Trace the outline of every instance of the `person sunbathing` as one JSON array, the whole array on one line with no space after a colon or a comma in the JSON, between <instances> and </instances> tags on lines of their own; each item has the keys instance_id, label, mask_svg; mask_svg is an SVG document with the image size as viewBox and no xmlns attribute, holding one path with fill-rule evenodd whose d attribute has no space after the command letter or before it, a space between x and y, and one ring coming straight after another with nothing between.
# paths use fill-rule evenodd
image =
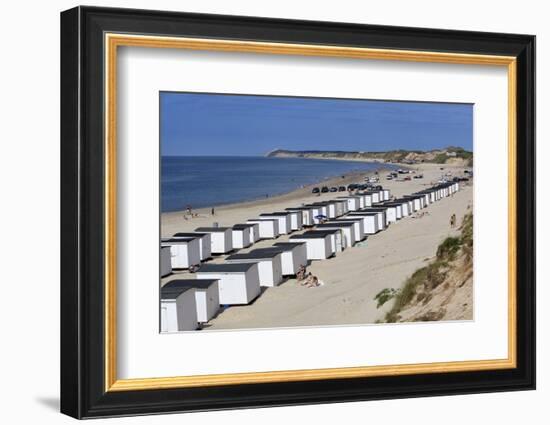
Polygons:
<instances>
[{"instance_id":1,"label":"person sunbathing","mask_svg":"<svg viewBox=\"0 0 550 425\"><path fill-rule=\"evenodd\" d=\"M309 287L316 287L320 286L320 283L317 277L318 276L312 276L311 282L306 286Z\"/></svg>"}]
</instances>

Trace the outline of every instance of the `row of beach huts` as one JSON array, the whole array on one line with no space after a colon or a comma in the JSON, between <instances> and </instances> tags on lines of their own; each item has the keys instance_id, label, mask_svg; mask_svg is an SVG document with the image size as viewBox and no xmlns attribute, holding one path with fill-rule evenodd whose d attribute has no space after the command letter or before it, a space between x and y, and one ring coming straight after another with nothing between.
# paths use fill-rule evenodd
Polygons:
<instances>
[{"instance_id":1,"label":"row of beach huts","mask_svg":"<svg viewBox=\"0 0 550 425\"><path fill-rule=\"evenodd\" d=\"M195 278L172 280L161 287L161 332L178 332L198 329L216 315L222 306L247 305L260 295L262 287L275 287L289 277L295 276L300 268L312 261L327 259L383 230L388 226L459 190L458 182L446 182L400 198L391 199L389 190L385 189L357 193L274 212L261 214L257 217L231 227L198 227L194 232L178 233L169 238L162 238L160 255L161 277L165 277L177 270L193 269ZM260 240L275 239L281 235L290 235L287 242L277 242L268 247L255 249L239 254L238 250L251 247ZM220 255L226 255L222 263L207 263L210 258Z\"/></svg>"}]
</instances>

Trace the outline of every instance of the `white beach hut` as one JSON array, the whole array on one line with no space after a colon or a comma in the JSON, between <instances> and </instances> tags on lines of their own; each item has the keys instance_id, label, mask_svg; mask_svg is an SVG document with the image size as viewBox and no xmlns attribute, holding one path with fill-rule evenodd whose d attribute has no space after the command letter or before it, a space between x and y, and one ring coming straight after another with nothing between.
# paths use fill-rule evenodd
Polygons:
<instances>
[{"instance_id":1,"label":"white beach hut","mask_svg":"<svg viewBox=\"0 0 550 425\"><path fill-rule=\"evenodd\" d=\"M303 228L303 215L301 211L292 210L288 210L288 211L290 218L290 225L291 231L295 231L300 230Z\"/></svg>"},{"instance_id":2,"label":"white beach hut","mask_svg":"<svg viewBox=\"0 0 550 425\"><path fill-rule=\"evenodd\" d=\"M369 235L377 233L380 229L378 224L379 220L378 217L379 213L375 212L358 212L351 217L362 219L363 231L365 235Z\"/></svg>"},{"instance_id":3,"label":"white beach hut","mask_svg":"<svg viewBox=\"0 0 550 425\"><path fill-rule=\"evenodd\" d=\"M272 255L280 254L281 260L281 272L282 276L291 276L296 275L301 265L307 265L307 259L306 244L302 242L297 243L284 243L280 245L277 244L273 246L264 248L256 249L250 252L253 254L260 257L268 257ZM274 285L264 285L267 286L276 286ZM260 277L261 275L261 269L260 271Z\"/></svg>"},{"instance_id":4,"label":"white beach hut","mask_svg":"<svg viewBox=\"0 0 550 425\"><path fill-rule=\"evenodd\" d=\"M355 211L359 209L360 209L360 197L356 196L346 196L342 197L339 197L339 199L345 200L347 204L347 207L348 211Z\"/></svg>"},{"instance_id":5,"label":"white beach hut","mask_svg":"<svg viewBox=\"0 0 550 425\"><path fill-rule=\"evenodd\" d=\"M362 211L358 211L358 213L369 212L375 213L377 214L378 224L378 228L379 230L383 230L391 223L387 218L387 208L385 207L369 207L371 208L367 208L360 210ZM353 216L353 213L351 213L347 216Z\"/></svg>"},{"instance_id":6,"label":"white beach hut","mask_svg":"<svg viewBox=\"0 0 550 425\"><path fill-rule=\"evenodd\" d=\"M307 248L305 242L279 242L270 247L264 249L280 249L282 253L282 270L283 276L296 275L300 267L301 266L307 266Z\"/></svg>"},{"instance_id":7,"label":"white beach hut","mask_svg":"<svg viewBox=\"0 0 550 425\"><path fill-rule=\"evenodd\" d=\"M371 195L372 203L373 204L381 202L381 200L380 195L378 191L374 191L376 192L370 192L367 194Z\"/></svg>"},{"instance_id":8,"label":"white beach hut","mask_svg":"<svg viewBox=\"0 0 550 425\"><path fill-rule=\"evenodd\" d=\"M344 216L346 217L341 217L337 219L337 221L353 223L354 225L355 240L356 242L364 240L366 236L365 231L363 218L359 216L355 217L351 216Z\"/></svg>"},{"instance_id":9,"label":"white beach hut","mask_svg":"<svg viewBox=\"0 0 550 425\"><path fill-rule=\"evenodd\" d=\"M390 195L390 190L388 189L383 189L383 199L384 201L388 201L390 199L391 193Z\"/></svg>"},{"instance_id":10,"label":"white beach hut","mask_svg":"<svg viewBox=\"0 0 550 425\"><path fill-rule=\"evenodd\" d=\"M248 223L246 224L237 224L232 227L232 233L233 249L241 249L249 246L253 244L254 240L253 229L254 223Z\"/></svg>"},{"instance_id":11,"label":"white beach hut","mask_svg":"<svg viewBox=\"0 0 550 425\"><path fill-rule=\"evenodd\" d=\"M161 332L165 333L196 330L198 326L197 311L195 295L195 291L192 287L174 288L170 287L166 288L161 288Z\"/></svg>"},{"instance_id":12,"label":"white beach hut","mask_svg":"<svg viewBox=\"0 0 550 425\"><path fill-rule=\"evenodd\" d=\"M247 220L247 223L258 224L259 239L271 239L279 237L279 219L257 218L255 219L251 219Z\"/></svg>"},{"instance_id":13,"label":"white beach hut","mask_svg":"<svg viewBox=\"0 0 550 425\"><path fill-rule=\"evenodd\" d=\"M347 205L347 201L346 201L342 199L335 199L331 201L334 203L335 207L336 214L334 216L339 217L343 215L348 211L346 209Z\"/></svg>"},{"instance_id":14,"label":"white beach hut","mask_svg":"<svg viewBox=\"0 0 550 425\"><path fill-rule=\"evenodd\" d=\"M406 212L408 216L409 206L408 201L406 200L400 199L396 199L396 200L388 202L386 202L382 204L381 205L389 209L395 208L395 216L396 220L398 220L402 219L405 215Z\"/></svg>"},{"instance_id":15,"label":"white beach hut","mask_svg":"<svg viewBox=\"0 0 550 425\"><path fill-rule=\"evenodd\" d=\"M210 264L202 265L196 273L197 279L218 279L219 301L220 305L237 305L248 304L260 294L260 290L258 266L257 262L249 262L247 263L234 263Z\"/></svg>"},{"instance_id":16,"label":"white beach hut","mask_svg":"<svg viewBox=\"0 0 550 425\"><path fill-rule=\"evenodd\" d=\"M258 217L263 218L274 219L278 220L278 228L279 234L287 234L291 233L291 220L290 213L287 211L283 212L263 213Z\"/></svg>"},{"instance_id":17,"label":"white beach hut","mask_svg":"<svg viewBox=\"0 0 550 425\"><path fill-rule=\"evenodd\" d=\"M306 207L310 207L312 209L313 219L313 224L318 224L321 220L317 217L321 215L327 217L328 217L328 213L327 208L325 205L321 205L316 203L314 204L310 204L306 205Z\"/></svg>"},{"instance_id":18,"label":"white beach hut","mask_svg":"<svg viewBox=\"0 0 550 425\"><path fill-rule=\"evenodd\" d=\"M210 258L211 258L211 237L210 233L188 232L180 232L175 234L174 234L172 238L189 237L199 237L200 258L202 262Z\"/></svg>"},{"instance_id":19,"label":"white beach hut","mask_svg":"<svg viewBox=\"0 0 550 425\"><path fill-rule=\"evenodd\" d=\"M193 288L195 296L196 312L197 321L200 323L205 323L215 316L219 310L220 306L219 297L218 279L177 279L169 282L164 285L161 290L161 293L176 291L185 288Z\"/></svg>"},{"instance_id":20,"label":"white beach hut","mask_svg":"<svg viewBox=\"0 0 550 425\"><path fill-rule=\"evenodd\" d=\"M232 235L232 229L229 227L200 227L194 230L200 233L209 233L211 236L211 254L224 254L229 252L233 250Z\"/></svg>"},{"instance_id":21,"label":"white beach hut","mask_svg":"<svg viewBox=\"0 0 550 425\"><path fill-rule=\"evenodd\" d=\"M160 273L161 277L163 277L168 275L172 273L171 258L171 250L170 246L161 246L160 255Z\"/></svg>"},{"instance_id":22,"label":"white beach hut","mask_svg":"<svg viewBox=\"0 0 550 425\"><path fill-rule=\"evenodd\" d=\"M333 229L337 229L341 230L344 239L342 245L344 248L351 247L357 242L355 238L355 223L342 221L338 220L334 220L318 225L316 229L322 230Z\"/></svg>"},{"instance_id":23,"label":"white beach hut","mask_svg":"<svg viewBox=\"0 0 550 425\"><path fill-rule=\"evenodd\" d=\"M254 250L248 253L242 253L230 255L224 260L229 264L236 264L254 262L258 263L259 282L261 287L273 287L279 285L282 281L282 256L280 251L262 251Z\"/></svg>"},{"instance_id":24,"label":"white beach hut","mask_svg":"<svg viewBox=\"0 0 550 425\"><path fill-rule=\"evenodd\" d=\"M291 212L293 212L301 214L301 218L302 228L304 227L308 227L313 225L313 212L312 208L308 207L290 207L292 208L287 208L284 210ZM292 229L295 230L299 230L297 229Z\"/></svg>"},{"instance_id":25,"label":"white beach hut","mask_svg":"<svg viewBox=\"0 0 550 425\"><path fill-rule=\"evenodd\" d=\"M367 194L363 194L365 208L368 207L372 206L373 202L373 198L372 194L365 193Z\"/></svg>"},{"instance_id":26,"label":"white beach hut","mask_svg":"<svg viewBox=\"0 0 550 425\"><path fill-rule=\"evenodd\" d=\"M335 255L335 251L333 248L332 237L332 233L311 230L299 235L294 235L289 238L291 242L306 242L306 252L308 260L323 260Z\"/></svg>"},{"instance_id":27,"label":"white beach hut","mask_svg":"<svg viewBox=\"0 0 550 425\"><path fill-rule=\"evenodd\" d=\"M171 265L172 269L184 269L200 264L200 249L199 238L189 237L179 237L177 238L169 238L161 240L161 247L169 247L171 256Z\"/></svg>"}]
</instances>

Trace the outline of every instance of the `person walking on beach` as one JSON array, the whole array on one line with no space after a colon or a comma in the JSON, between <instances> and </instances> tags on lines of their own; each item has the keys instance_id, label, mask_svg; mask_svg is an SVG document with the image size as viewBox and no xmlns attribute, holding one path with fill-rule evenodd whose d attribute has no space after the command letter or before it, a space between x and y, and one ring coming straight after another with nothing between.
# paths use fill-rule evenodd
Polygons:
<instances>
[{"instance_id":1,"label":"person walking on beach","mask_svg":"<svg viewBox=\"0 0 550 425\"><path fill-rule=\"evenodd\" d=\"M215 214L215 210L213 206L211 209L211 215L214 216Z\"/></svg>"},{"instance_id":2,"label":"person walking on beach","mask_svg":"<svg viewBox=\"0 0 550 425\"><path fill-rule=\"evenodd\" d=\"M456 224L456 216L454 213L451 215L450 222L451 228L454 228Z\"/></svg>"}]
</instances>

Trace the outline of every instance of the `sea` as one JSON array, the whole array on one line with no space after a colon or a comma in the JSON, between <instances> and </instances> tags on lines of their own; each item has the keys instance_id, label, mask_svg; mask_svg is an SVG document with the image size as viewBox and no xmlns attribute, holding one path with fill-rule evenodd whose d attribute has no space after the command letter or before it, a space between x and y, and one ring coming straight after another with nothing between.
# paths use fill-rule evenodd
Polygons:
<instances>
[{"instance_id":1,"label":"sea","mask_svg":"<svg viewBox=\"0 0 550 425\"><path fill-rule=\"evenodd\" d=\"M167 212L184 210L189 206L194 209L217 206L255 200L284 194L307 185L320 182L325 179L342 175L352 172L368 172L380 168L380 163L316 159L237 156L163 156L161 160L161 212Z\"/></svg>"}]
</instances>

